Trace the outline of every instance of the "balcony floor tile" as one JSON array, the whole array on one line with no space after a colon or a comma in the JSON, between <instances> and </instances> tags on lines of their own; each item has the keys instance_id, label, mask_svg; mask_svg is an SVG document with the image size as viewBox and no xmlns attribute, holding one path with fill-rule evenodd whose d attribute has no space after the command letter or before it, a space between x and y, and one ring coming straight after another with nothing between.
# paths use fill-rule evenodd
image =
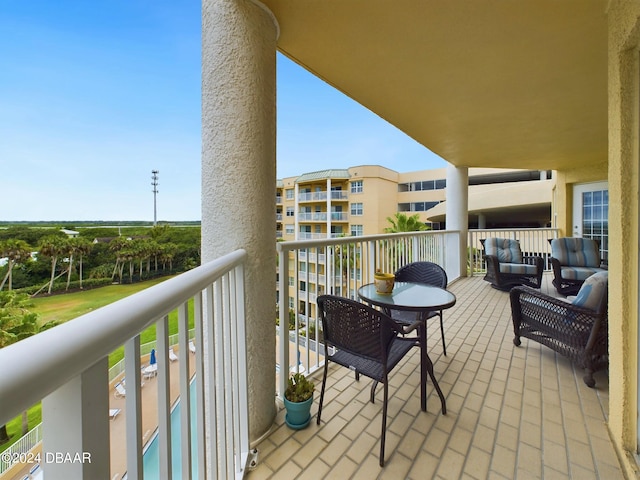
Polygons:
<instances>
[{"instance_id":1,"label":"balcony floor tile","mask_svg":"<svg viewBox=\"0 0 640 480\"><path fill-rule=\"evenodd\" d=\"M315 423L322 371L313 374L318 387L310 426L298 432L290 429L283 423L284 411L279 412L272 433L257 446L260 454L258 467L247 475L249 479L317 478L416 479L432 478L451 479L623 478L623 474L607 432L608 371L596 373L596 389L589 389L582 380L582 371L550 349L524 338L521 347L514 347L508 294L494 289L480 277L460 279L448 287L457 295L457 304L445 312L445 332L448 356L443 354L438 322L431 322L428 329L430 353L440 384L447 399L448 414L441 415L439 399L429 382L427 412L421 412L419 406L419 377L412 372L419 366L417 348L392 374L387 431L386 459L384 469L378 465L382 397L379 390L374 405L368 402L370 381L364 377L357 383L348 369L331 365L321 425ZM556 294L546 274L544 291Z\"/></svg>"}]
</instances>

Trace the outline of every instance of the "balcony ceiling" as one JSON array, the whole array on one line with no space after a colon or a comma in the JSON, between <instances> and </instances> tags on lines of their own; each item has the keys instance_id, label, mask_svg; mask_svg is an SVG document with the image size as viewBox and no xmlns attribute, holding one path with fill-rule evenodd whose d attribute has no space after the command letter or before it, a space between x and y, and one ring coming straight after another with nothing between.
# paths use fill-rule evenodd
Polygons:
<instances>
[{"instance_id":1,"label":"balcony ceiling","mask_svg":"<svg viewBox=\"0 0 640 480\"><path fill-rule=\"evenodd\" d=\"M511 168L564 169L607 161L607 45L606 0L496 0L492 1L452 0L262 0L276 15L281 29L278 47L282 53L455 165Z\"/></svg>"}]
</instances>

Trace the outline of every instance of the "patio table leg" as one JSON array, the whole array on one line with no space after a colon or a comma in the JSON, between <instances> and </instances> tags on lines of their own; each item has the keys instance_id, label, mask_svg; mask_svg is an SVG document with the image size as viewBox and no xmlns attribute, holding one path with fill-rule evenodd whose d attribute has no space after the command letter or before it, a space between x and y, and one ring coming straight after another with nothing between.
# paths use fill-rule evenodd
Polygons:
<instances>
[{"instance_id":1,"label":"patio table leg","mask_svg":"<svg viewBox=\"0 0 640 480\"><path fill-rule=\"evenodd\" d=\"M422 411L427 411L426 377L427 373L431 379L441 401L442 414L446 414L446 402L442 391L435 377L433 364L428 354L427 348L426 325L426 320L423 319L418 329L419 331L419 338L421 353L421 366L420 370L421 380L421 407Z\"/></svg>"}]
</instances>

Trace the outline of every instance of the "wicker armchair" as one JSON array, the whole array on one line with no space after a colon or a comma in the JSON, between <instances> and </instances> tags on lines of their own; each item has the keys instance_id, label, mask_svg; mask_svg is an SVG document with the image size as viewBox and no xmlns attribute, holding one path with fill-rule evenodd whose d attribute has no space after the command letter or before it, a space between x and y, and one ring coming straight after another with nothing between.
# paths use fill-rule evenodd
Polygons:
<instances>
[{"instance_id":1,"label":"wicker armchair","mask_svg":"<svg viewBox=\"0 0 640 480\"><path fill-rule=\"evenodd\" d=\"M395 280L399 282L409 282L420 283L446 289L448 282L447 274L441 266L431 262L421 261L423 262L413 262L402 267L395 272ZM405 325L411 324L418 320L420 314L407 311L391 310L391 316L395 321ZM443 311L429 311L424 320L438 316L439 318L443 349L444 356L446 353L446 348L443 324Z\"/></svg>"},{"instance_id":2,"label":"wicker armchair","mask_svg":"<svg viewBox=\"0 0 640 480\"><path fill-rule=\"evenodd\" d=\"M410 350L417 345L414 339L399 337L403 329L387 315L360 302L336 296L322 295L317 300L322 322L326 357L316 424L320 424L329 363L334 362L355 371L357 381L361 374L374 380L371 390L371 402L374 402L375 389L378 382L383 383L384 391L382 414L382 426L379 464L384 467L384 455L388 397L388 376L391 371Z\"/></svg>"},{"instance_id":3,"label":"wicker armchair","mask_svg":"<svg viewBox=\"0 0 640 480\"><path fill-rule=\"evenodd\" d=\"M594 239L571 237L549 239L551 246L551 260L554 276L553 284L559 293L565 295L574 295L589 276L606 270L602 266L598 242Z\"/></svg>"},{"instance_id":4,"label":"wicker armchair","mask_svg":"<svg viewBox=\"0 0 640 480\"><path fill-rule=\"evenodd\" d=\"M585 370L584 381L590 388L595 386L594 372L606 366L608 361L607 272L596 274L585 282L578 295L570 304L568 300L551 297L529 287L514 287L510 292L514 337L513 343L518 347L521 343L521 337L528 338L544 345L569 358Z\"/></svg>"},{"instance_id":5,"label":"wicker armchair","mask_svg":"<svg viewBox=\"0 0 640 480\"><path fill-rule=\"evenodd\" d=\"M544 269L544 260L539 256L523 256L518 241L513 239L495 238L480 239L484 252L483 259L485 259L487 272L484 278L496 289L507 291L517 285L524 285L534 288L540 288Z\"/></svg>"}]
</instances>

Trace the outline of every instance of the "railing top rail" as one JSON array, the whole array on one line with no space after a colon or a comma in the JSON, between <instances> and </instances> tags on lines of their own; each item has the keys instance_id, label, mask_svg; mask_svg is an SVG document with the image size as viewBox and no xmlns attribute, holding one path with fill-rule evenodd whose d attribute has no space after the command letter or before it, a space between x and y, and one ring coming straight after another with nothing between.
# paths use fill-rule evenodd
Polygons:
<instances>
[{"instance_id":1,"label":"railing top rail","mask_svg":"<svg viewBox=\"0 0 640 480\"><path fill-rule=\"evenodd\" d=\"M320 240L302 240L279 242L275 245L278 251L288 251L298 249L318 247L330 245L334 245L364 242L398 238L420 236L430 236L442 234L460 233L456 230L429 230L422 231L382 234L362 236L349 236L333 238L324 238Z\"/></svg>"},{"instance_id":2,"label":"railing top rail","mask_svg":"<svg viewBox=\"0 0 640 480\"><path fill-rule=\"evenodd\" d=\"M12 365L12 368L4 368L0 380L0 424L4 424L23 410L25 405L33 405L63 384L72 379L162 317L222 276L244 262L247 255L246 251L240 249L199 267L111 304L11 345L0 350L0 365Z\"/></svg>"},{"instance_id":3,"label":"railing top rail","mask_svg":"<svg viewBox=\"0 0 640 480\"><path fill-rule=\"evenodd\" d=\"M525 231L556 232L560 229L551 227L531 228L516 228L506 227L504 228L482 229L469 229L469 233L484 232L493 232L514 231Z\"/></svg>"}]
</instances>

